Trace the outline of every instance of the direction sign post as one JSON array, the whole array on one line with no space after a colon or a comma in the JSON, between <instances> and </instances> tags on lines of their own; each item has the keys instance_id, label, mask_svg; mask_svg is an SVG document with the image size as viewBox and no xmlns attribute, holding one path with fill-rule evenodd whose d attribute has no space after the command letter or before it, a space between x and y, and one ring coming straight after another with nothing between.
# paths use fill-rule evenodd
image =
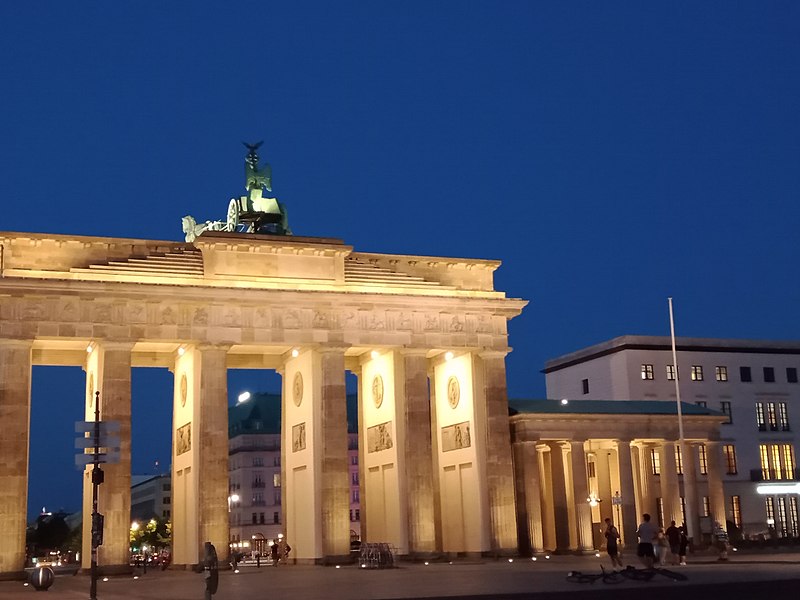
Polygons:
<instances>
[{"instance_id":1,"label":"direction sign post","mask_svg":"<svg viewBox=\"0 0 800 600\"><path fill-rule=\"evenodd\" d=\"M103 536L104 516L98 512L98 504L99 486L104 480L104 472L98 466L102 463L116 463L120 460L119 422L113 421L100 422L99 413L100 392L96 391L94 402L95 409L94 422L76 422L76 432L80 434L75 443L75 448L85 451L75 456L76 465L82 467L93 465L92 472L92 516L91 539L91 571L90 600L97 600L97 566L98 547L103 544Z\"/></svg>"}]
</instances>

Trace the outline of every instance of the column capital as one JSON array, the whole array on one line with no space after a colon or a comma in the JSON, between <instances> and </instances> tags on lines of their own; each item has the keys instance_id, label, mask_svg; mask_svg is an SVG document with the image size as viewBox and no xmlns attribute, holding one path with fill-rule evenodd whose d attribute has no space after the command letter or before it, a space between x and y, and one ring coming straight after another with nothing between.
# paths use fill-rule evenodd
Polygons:
<instances>
[{"instance_id":1,"label":"column capital","mask_svg":"<svg viewBox=\"0 0 800 600\"><path fill-rule=\"evenodd\" d=\"M89 343L105 351L132 351L135 342L125 341L106 340L100 339L102 340L93 340Z\"/></svg>"},{"instance_id":2,"label":"column capital","mask_svg":"<svg viewBox=\"0 0 800 600\"><path fill-rule=\"evenodd\" d=\"M229 351L233 344L226 344L204 343L194 345L196 349L201 352L209 351L218 350L226 352Z\"/></svg>"},{"instance_id":3,"label":"column capital","mask_svg":"<svg viewBox=\"0 0 800 600\"><path fill-rule=\"evenodd\" d=\"M320 345L314 348L314 352L321 354L343 354L352 346L348 345Z\"/></svg>"},{"instance_id":4,"label":"column capital","mask_svg":"<svg viewBox=\"0 0 800 600\"><path fill-rule=\"evenodd\" d=\"M632 444L632 440L628 439L617 439L613 441L617 444L618 448L620 444L621 445L626 445L631 446Z\"/></svg>"},{"instance_id":5,"label":"column capital","mask_svg":"<svg viewBox=\"0 0 800 600\"><path fill-rule=\"evenodd\" d=\"M427 358L428 348L412 348L405 347L401 348L397 348L396 350L398 354L404 357L407 356L419 356Z\"/></svg>"},{"instance_id":6,"label":"column capital","mask_svg":"<svg viewBox=\"0 0 800 600\"><path fill-rule=\"evenodd\" d=\"M0 338L0 347L12 347L19 348L23 349L32 347L34 339L27 339L5 338Z\"/></svg>"},{"instance_id":7,"label":"column capital","mask_svg":"<svg viewBox=\"0 0 800 600\"><path fill-rule=\"evenodd\" d=\"M538 444L537 442L535 448L537 452L542 453L548 452L552 451L549 445L545 443L539 442Z\"/></svg>"},{"instance_id":8,"label":"column capital","mask_svg":"<svg viewBox=\"0 0 800 600\"><path fill-rule=\"evenodd\" d=\"M511 351L511 347L504 349L484 349L480 350L475 354L482 359L504 359Z\"/></svg>"}]
</instances>

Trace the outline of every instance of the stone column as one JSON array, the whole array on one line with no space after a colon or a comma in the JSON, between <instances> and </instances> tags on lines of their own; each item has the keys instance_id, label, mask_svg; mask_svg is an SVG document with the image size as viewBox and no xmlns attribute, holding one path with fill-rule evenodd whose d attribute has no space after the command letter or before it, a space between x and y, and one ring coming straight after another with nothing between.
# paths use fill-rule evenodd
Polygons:
<instances>
[{"instance_id":1,"label":"stone column","mask_svg":"<svg viewBox=\"0 0 800 600\"><path fill-rule=\"evenodd\" d=\"M94 345L92 352L87 357L87 376L90 380L87 392L86 420L94 420L94 396L91 391L99 392L99 415L101 421L119 421L120 458L118 463L99 465L104 473L104 482L98 488L98 512L104 515L103 544L98 547L98 564L102 573L124 572L129 570L130 541L131 429L131 343L103 342ZM92 497L91 466L84 471L83 552L82 563L85 568L91 564L91 527Z\"/></svg>"},{"instance_id":2,"label":"stone column","mask_svg":"<svg viewBox=\"0 0 800 600\"><path fill-rule=\"evenodd\" d=\"M487 351L480 353L477 365L482 366L482 378L476 378L483 382L485 396L486 432L486 465L487 487L491 523L490 536L492 552L516 552L517 535L514 496L514 481L508 412L508 403L506 383L505 352Z\"/></svg>"},{"instance_id":3,"label":"stone column","mask_svg":"<svg viewBox=\"0 0 800 600\"><path fill-rule=\"evenodd\" d=\"M679 526L682 521L680 498L680 489L678 484L675 445L675 441L665 441L660 448L661 456L661 494L663 499L665 528L669 526L670 522L674 520Z\"/></svg>"},{"instance_id":4,"label":"stone column","mask_svg":"<svg viewBox=\"0 0 800 600\"><path fill-rule=\"evenodd\" d=\"M642 508L641 512L650 514L653 518L653 522L657 522L656 507L656 497L654 491L654 486L653 465L651 453L652 445L643 443L639 446L640 466L639 473L640 489L640 493Z\"/></svg>"},{"instance_id":5,"label":"stone column","mask_svg":"<svg viewBox=\"0 0 800 600\"><path fill-rule=\"evenodd\" d=\"M219 556L227 558L229 554L229 523L228 500L229 487L228 448L227 346L204 345L199 347L200 375L200 388L198 414L199 422L193 442L199 445L197 472L198 494L199 537L198 559L202 559L202 546L205 541L211 541L216 548Z\"/></svg>"},{"instance_id":6,"label":"stone column","mask_svg":"<svg viewBox=\"0 0 800 600\"><path fill-rule=\"evenodd\" d=\"M322 452L320 481L321 491L321 530L323 556L328 558L349 556L349 498L350 494L347 446L347 425L345 379L344 348L324 347L317 351L319 355L321 380L320 401L320 429L319 434L320 448Z\"/></svg>"},{"instance_id":7,"label":"stone column","mask_svg":"<svg viewBox=\"0 0 800 600\"><path fill-rule=\"evenodd\" d=\"M567 477L564 450L560 442L550 443L550 456L553 500L553 512L555 524L556 553L568 553L575 547L572 543L573 536L571 531L569 514L570 508L567 495Z\"/></svg>"},{"instance_id":8,"label":"stone column","mask_svg":"<svg viewBox=\"0 0 800 600\"><path fill-rule=\"evenodd\" d=\"M538 454L535 442L516 442L513 446L517 479L517 503L519 516L518 525L522 552L526 552L529 547L532 554L541 554L544 550L542 512L540 479Z\"/></svg>"},{"instance_id":9,"label":"stone column","mask_svg":"<svg viewBox=\"0 0 800 600\"><path fill-rule=\"evenodd\" d=\"M574 493L574 506L577 535L578 551L585 554L594 553L594 545L592 533L592 523L591 510L587 499L589 494L584 441L570 441L571 451L572 481Z\"/></svg>"},{"instance_id":10,"label":"stone column","mask_svg":"<svg viewBox=\"0 0 800 600\"><path fill-rule=\"evenodd\" d=\"M716 441L707 441L705 444L706 448L707 468L707 476L709 495L709 501L713 526L713 521L719 521L723 528L727 529L726 524L726 515L724 489L722 478L721 464L722 464L720 443Z\"/></svg>"},{"instance_id":11,"label":"stone column","mask_svg":"<svg viewBox=\"0 0 800 600\"><path fill-rule=\"evenodd\" d=\"M428 390L428 369L426 350L405 350L400 352L402 387L405 399L405 459L408 511L408 542L410 556L435 553L436 547L434 504L433 466L431 419L431 403Z\"/></svg>"},{"instance_id":12,"label":"stone column","mask_svg":"<svg viewBox=\"0 0 800 600\"><path fill-rule=\"evenodd\" d=\"M631 443L626 440L617 440L617 457L619 466L621 506L622 523L617 525L621 532L623 542L630 548L634 548L638 540L636 534L638 519L636 512L635 501L634 481L632 464Z\"/></svg>"},{"instance_id":13,"label":"stone column","mask_svg":"<svg viewBox=\"0 0 800 600\"><path fill-rule=\"evenodd\" d=\"M550 464L550 459L551 451L549 446L545 443L536 444L538 470L540 481L540 494L542 509L543 550L553 549L557 548L555 520L553 506L553 497L552 470Z\"/></svg>"},{"instance_id":14,"label":"stone column","mask_svg":"<svg viewBox=\"0 0 800 600\"><path fill-rule=\"evenodd\" d=\"M25 561L26 515L27 507L29 428L31 373L31 340L20 341L3 339L0 343L0 427L0 533L0 577L22 574Z\"/></svg>"},{"instance_id":15,"label":"stone column","mask_svg":"<svg viewBox=\"0 0 800 600\"><path fill-rule=\"evenodd\" d=\"M697 480L696 476L697 470L697 466L696 454L697 450L695 445L684 442L682 453L683 479L685 494L685 499L687 526L687 536L691 540L700 541L699 500L697 490Z\"/></svg>"}]
</instances>

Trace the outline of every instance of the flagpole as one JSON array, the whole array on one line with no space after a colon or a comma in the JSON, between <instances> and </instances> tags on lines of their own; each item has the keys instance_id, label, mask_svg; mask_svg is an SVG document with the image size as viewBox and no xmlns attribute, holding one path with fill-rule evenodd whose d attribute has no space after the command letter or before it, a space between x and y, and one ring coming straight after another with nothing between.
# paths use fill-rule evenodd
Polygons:
<instances>
[{"instance_id":1,"label":"flagpole","mask_svg":"<svg viewBox=\"0 0 800 600\"><path fill-rule=\"evenodd\" d=\"M686 463L686 446L684 434L679 379L679 372L677 358L673 310L672 297L668 298L670 321L671 342L674 370L674 375L678 421L679 435L679 445L683 467ZM684 474L684 493L685 515L687 531L687 536L690 540L694 538L696 533L694 516L696 511L694 504L696 501L696 492L694 489L694 473L690 473L688 477ZM690 459L689 465L693 466L695 461ZM693 488L690 493L689 487Z\"/></svg>"}]
</instances>

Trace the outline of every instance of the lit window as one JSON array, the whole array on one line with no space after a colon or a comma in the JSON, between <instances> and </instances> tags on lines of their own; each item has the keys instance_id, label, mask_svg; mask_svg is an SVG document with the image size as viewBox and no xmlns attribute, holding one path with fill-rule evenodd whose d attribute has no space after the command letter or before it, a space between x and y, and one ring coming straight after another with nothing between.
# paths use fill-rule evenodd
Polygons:
<instances>
[{"instance_id":1,"label":"lit window","mask_svg":"<svg viewBox=\"0 0 800 600\"><path fill-rule=\"evenodd\" d=\"M667 380L672 381L676 380L675 379L675 369L674 365L668 365L670 364L666 365L666 374Z\"/></svg>"},{"instance_id":2,"label":"lit window","mask_svg":"<svg viewBox=\"0 0 800 600\"><path fill-rule=\"evenodd\" d=\"M281 486L281 477L280 473L274 473L273 476L273 487L276 488L280 488Z\"/></svg>"},{"instance_id":3,"label":"lit window","mask_svg":"<svg viewBox=\"0 0 800 600\"><path fill-rule=\"evenodd\" d=\"M778 496L778 519L781 525L780 532L779 532L781 537L788 537L787 522L787 515L786 496Z\"/></svg>"},{"instance_id":4,"label":"lit window","mask_svg":"<svg viewBox=\"0 0 800 600\"><path fill-rule=\"evenodd\" d=\"M703 514L699 516L709 516L710 514L710 501L708 496L703 496L702 499L702 506Z\"/></svg>"},{"instance_id":5,"label":"lit window","mask_svg":"<svg viewBox=\"0 0 800 600\"><path fill-rule=\"evenodd\" d=\"M715 375L716 381L723 382L727 382L728 378L727 367L725 366L715 366Z\"/></svg>"},{"instance_id":6,"label":"lit window","mask_svg":"<svg viewBox=\"0 0 800 600\"><path fill-rule=\"evenodd\" d=\"M703 443L698 446L699 462L699 472L703 475L707 475L708 470L707 465L707 456L706 447Z\"/></svg>"},{"instance_id":7,"label":"lit window","mask_svg":"<svg viewBox=\"0 0 800 600\"><path fill-rule=\"evenodd\" d=\"M781 444L784 459L783 463L785 468L786 478L789 479L795 479L795 463L793 453L793 449L791 444Z\"/></svg>"},{"instance_id":8,"label":"lit window","mask_svg":"<svg viewBox=\"0 0 800 600\"><path fill-rule=\"evenodd\" d=\"M774 524L775 516L775 512L774 497L765 497L765 505L766 519L767 523Z\"/></svg>"},{"instance_id":9,"label":"lit window","mask_svg":"<svg viewBox=\"0 0 800 600\"><path fill-rule=\"evenodd\" d=\"M703 367L698 365L693 365L691 368L691 381L703 381Z\"/></svg>"},{"instance_id":10,"label":"lit window","mask_svg":"<svg viewBox=\"0 0 800 600\"><path fill-rule=\"evenodd\" d=\"M725 423L726 424L732 424L732 407L730 401L721 401L720 406L721 404L721 412L729 417Z\"/></svg>"},{"instance_id":11,"label":"lit window","mask_svg":"<svg viewBox=\"0 0 800 600\"><path fill-rule=\"evenodd\" d=\"M764 367L763 370L764 382L775 382L775 375L773 367Z\"/></svg>"},{"instance_id":12,"label":"lit window","mask_svg":"<svg viewBox=\"0 0 800 600\"><path fill-rule=\"evenodd\" d=\"M766 423L763 403L756 403L755 407L756 409L756 414L757 426L759 431L766 431Z\"/></svg>"},{"instance_id":13,"label":"lit window","mask_svg":"<svg viewBox=\"0 0 800 600\"><path fill-rule=\"evenodd\" d=\"M770 431L777 431L778 429L776 407L774 402L770 402L766 404L767 412L767 420L769 427Z\"/></svg>"},{"instance_id":14,"label":"lit window","mask_svg":"<svg viewBox=\"0 0 800 600\"><path fill-rule=\"evenodd\" d=\"M789 523L790 533L792 537L798 537L798 528L799 524L798 513L798 500L797 496L791 496L789 499L790 504L789 507L790 511L789 518L790 516Z\"/></svg>"},{"instance_id":15,"label":"lit window","mask_svg":"<svg viewBox=\"0 0 800 600\"><path fill-rule=\"evenodd\" d=\"M732 475L737 474L737 463L736 458L735 449L734 445L730 444L724 444L723 447L723 451L725 456L727 469L727 474Z\"/></svg>"},{"instance_id":16,"label":"lit window","mask_svg":"<svg viewBox=\"0 0 800 600\"><path fill-rule=\"evenodd\" d=\"M751 382L752 380L751 368L743 365L740 369L740 378L741 382Z\"/></svg>"},{"instance_id":17,"label":"lit window","mask_svg":"<svg viewBox=\"0 0 800 600\"><path fill-rule=\"evenodd\" d=\"M675 456L677 473L680 475L683 474L681 446L678 444L676 444L675 449Z\"/></svg>"},{"instance_id":18,"label":"lit window","mask_svg":"<svg viewBox=\"0 0 800 600\"><path fill-rule=\"evenodd\" d=\"M651 448L650 451L651 460L652 468L652 475L660 475L660 454L656 448Z\"/></svg>"},{"instance_id":19,"label":"lit window","mask_svg":"<svg viewBox=\"0 0 800 600\"><path fill-rule=\"evenodd\" d=\"M730 496L731 504L731 516L732 514L734 524L738 527L741 527L742 522L741 515L741 509L740 496L736 495Z\"/></svg>"},{"instance_id":20,"label":"lit window","mask_svg":"<svg viewBox=\"0 0 800 600\"><path fill-rule=\"evenodd\" d=\"M641 364L641 378L644 380L654 380L654 368L652 364Z\"/></svg>"},{"instance_id":21,"label":"lit window","mask_svg":"<svg viewBox=\"0 0 800 600\"><path fill-rule=\"evenodd\" d=\"M788 416L788 406L786 402L779 402L778 405L778 417L780 429L782 431L790 431Z\"/></svg>"},{"instance_id":22,"label":"lit window","mask_svg":"<svg viewBox=\"0 0 800 600\"><path fill-rule=\"evenodd\" d=\"M664 503L662 497L657 497L656 499L657 505L657 509L658 523L660 527L664 527Z\"/></svg>"}]
</instances>

